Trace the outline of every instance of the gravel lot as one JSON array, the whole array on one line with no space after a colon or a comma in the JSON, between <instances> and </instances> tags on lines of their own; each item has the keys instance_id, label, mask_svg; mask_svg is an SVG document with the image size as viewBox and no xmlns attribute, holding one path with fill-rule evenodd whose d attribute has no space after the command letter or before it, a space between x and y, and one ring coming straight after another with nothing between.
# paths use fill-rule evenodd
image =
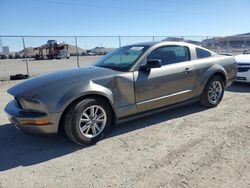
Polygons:
<instances>
[{"instance_id":1,"label":"gravel lot","mask_svg":"<svg viewBox=\"0 0 250 188\"><path fill-rule=\"evenodd\" d=\"M235 84L226 90L222 103L216 108L210 109L204 108L195 103L117 126L107 138L90 147L78 147L66 138L54 136L50 137L27 136L15 129L8 121L2 109L11 98L5 91L18 82L0 82L0 111L0 188L5 187L78 187L213 187L241 187L239 188L250 187L250 85L242 84Z\"/></svg>"},{"instance_id":2,"label":"gravel lot","mask_svg":"<svg viewBox=\"0 0 250 188\"><path fill-rule=\"evenodd\" d=\"M28 63L29 70L30 76L34 76L38 75L55 71L67 69L77 67L77 58L75 57L70 57L70 59L65 59L41 60L29 60ZM10 75L21 74L27 74L26 63L25 59L7 59L3 60L0 60L0 80L9 80L10 76ZM79 56L79 65L82 66L87 66L93 63L103 56Z\"/></svg>"}]
</instances>

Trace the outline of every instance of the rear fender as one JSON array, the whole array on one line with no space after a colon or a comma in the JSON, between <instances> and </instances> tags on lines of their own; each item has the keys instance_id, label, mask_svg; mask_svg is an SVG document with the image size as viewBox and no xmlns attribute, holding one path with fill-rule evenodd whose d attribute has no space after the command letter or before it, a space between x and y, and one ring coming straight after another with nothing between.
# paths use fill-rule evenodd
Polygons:
<instances>
[{"instance_id":1,"label":"rear fender","mask_svg":"<svg viewBox=\"0 0 250 188\"><path fill-rule=\"evenodd\" d=\"M222 68L224 67L218 64L215 64L213 65L208 69L206 71L203 75L200 83L200 93L202 92L205 86L208 81L213 75L218 74L218 73L223 75L225 79L225 82L228 78L227 79L227 74L224 68Z\"/></svg>"}]
</instances>

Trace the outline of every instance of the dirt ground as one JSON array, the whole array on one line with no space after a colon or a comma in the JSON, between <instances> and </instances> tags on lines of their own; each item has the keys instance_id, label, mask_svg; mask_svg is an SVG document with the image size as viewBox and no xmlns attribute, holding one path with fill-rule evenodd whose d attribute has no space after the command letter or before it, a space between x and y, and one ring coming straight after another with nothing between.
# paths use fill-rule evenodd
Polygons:
<instances>
[{"instance_id":1,"label":"dirt ground","mask_svg":"<svg viewBox=\"0 0 250 188\"><path fill-rule=\"evenodd\" d=\"M77 57L74 56L69 59L65 59L41 60L34 60L30 59L28 62L28 66L29 74L30 76L34 76L46 73L77 67ZM0 60L0 80L9 80L10 76L10 75L23 74L27 74L26 62L25 59L4 59ZM94 63L95 62L100 58L103 56L79 56L79 66L87 66Z\"/></svg>"},{"instance_id":2,"label":"dirt ground","mask_svg":"<svg viewBox=\"0 0 250 188\"><path fill-rule=\"evenodd\" d=\"M222 103L217 108L209 109L201 107L196 103L181 107L141 119L125 123L116 127L108 137L91 147L80 147L63 137L48 137L28 136L18 131L8 121L3 109L6 104L12 97L7 94L6 90L18 82L1 82L0 88L0 187L22 187L26 188L33 187L149 187L208 187L243 188L250 187L250 85L242 84L235 84L226 90Z\"/></svg>"}]
</instances>

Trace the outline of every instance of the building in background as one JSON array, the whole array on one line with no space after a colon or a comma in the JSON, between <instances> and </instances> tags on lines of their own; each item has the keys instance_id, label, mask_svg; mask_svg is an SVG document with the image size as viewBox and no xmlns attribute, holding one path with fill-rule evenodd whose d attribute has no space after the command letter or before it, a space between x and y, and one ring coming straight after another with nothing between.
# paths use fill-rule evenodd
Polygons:
<instances>
[{"instance_id":1,"label":"building in background","mask_svg":"<svg viewBox=\"0 0 250 188\"><path fill-rule=\"evenodd\" d=\"M9 55L9 46L3 46L2 49L3 54L5 55Z\"/></svg>"},{"instance_id":2,"label":"building in background","mask_svg":"<svg viewBox=\"0 0 250 188\"><path fill-rule=\"evenodd\" d=\"M223 48L249 48L250 46L250 33L244 33L246 34L241 34L229 36L223 37L215 37L206 39L202 41L202 45L205 47L210 48L218 47Z\"/></svg>"}]
</instances>

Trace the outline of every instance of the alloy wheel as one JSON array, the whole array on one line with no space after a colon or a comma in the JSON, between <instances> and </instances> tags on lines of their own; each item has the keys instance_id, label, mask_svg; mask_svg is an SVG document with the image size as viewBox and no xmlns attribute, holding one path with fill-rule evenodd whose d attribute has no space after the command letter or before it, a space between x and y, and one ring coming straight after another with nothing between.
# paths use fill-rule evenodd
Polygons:
<instances>
[{"instance_id":1,"label":"alloy wheel","mask_svg":"<svg viewBox=\"0 0 250 188\"><path fill-rule=\"evenodd\" d=\"M215 104L221 99L222 93L223 92L221 83L219 81L215 81L210 85L208 93L208 99L211 104Z\"/></svg>"},{"instance_id":2,"label":"alloy wheel","mask_svg":"<svg viewBox=\"0 0 250 188\"><path fill-rule=\"evenodd\" d=\"M88 138L93 138L97 136L102 132L105 127L107 120L107 116L105 111L101 106L97 105L92 105L85 109L81 116L80 115L79 125L80 133L81 131L82 135Z\"/></svg>"}]
</instances>

